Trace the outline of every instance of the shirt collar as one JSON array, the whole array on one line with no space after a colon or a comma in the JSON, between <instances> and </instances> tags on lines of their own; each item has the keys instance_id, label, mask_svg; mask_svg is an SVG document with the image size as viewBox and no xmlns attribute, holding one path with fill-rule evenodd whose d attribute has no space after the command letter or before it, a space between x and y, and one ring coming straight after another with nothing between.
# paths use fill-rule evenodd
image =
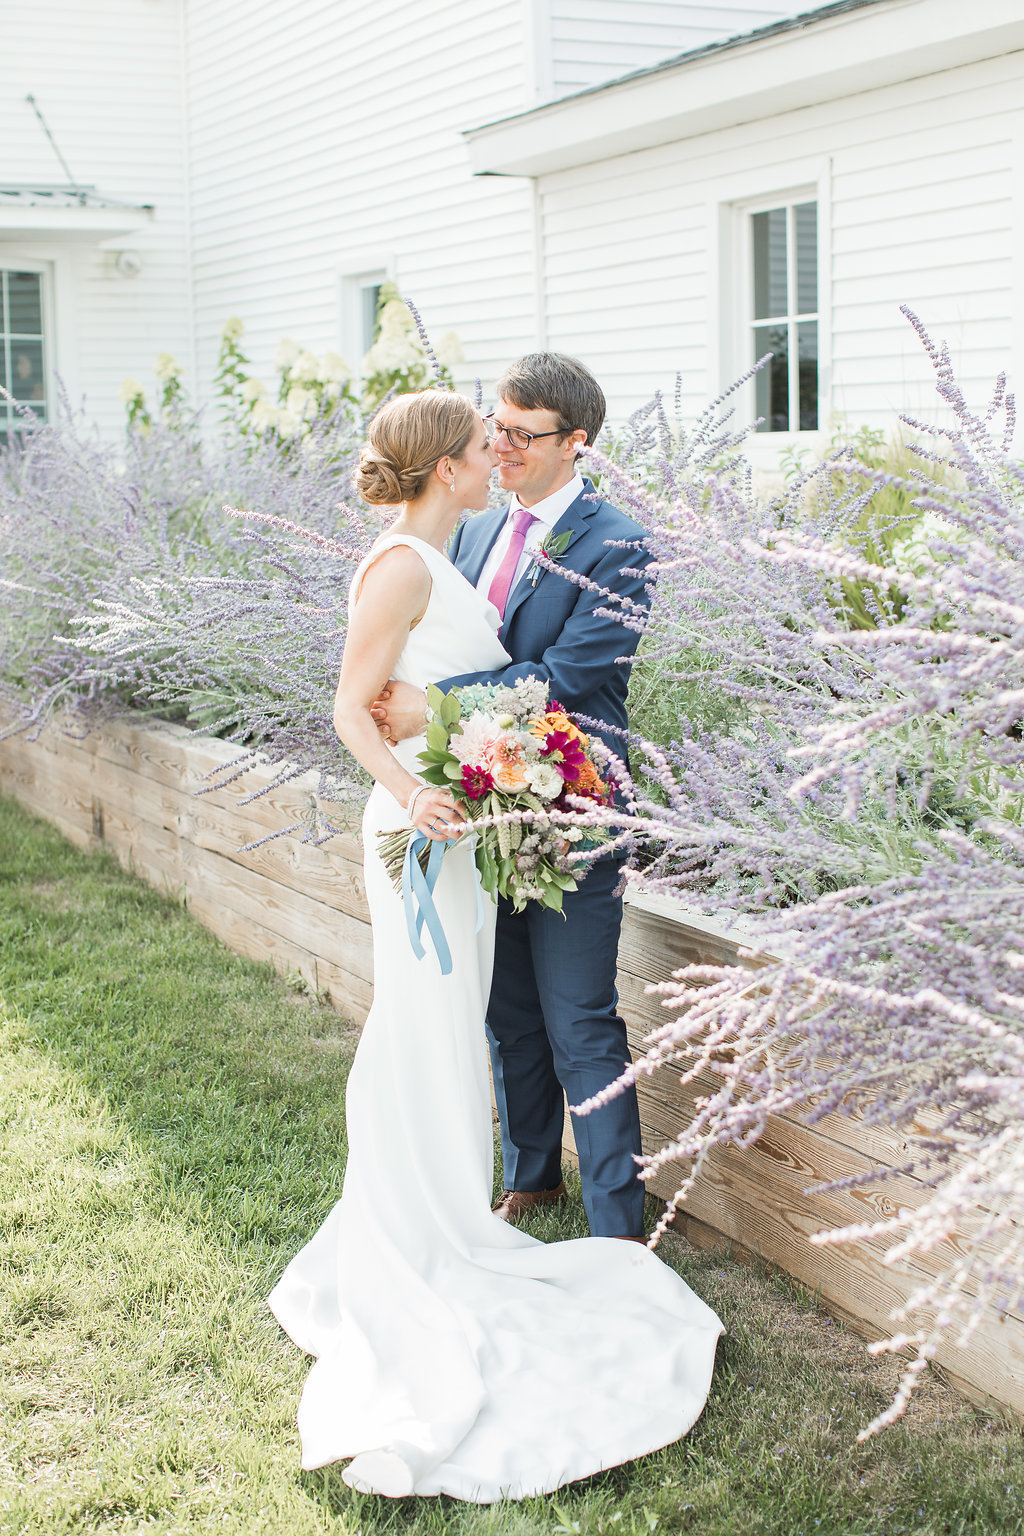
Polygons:
<instances>
[{"instance_id":1,"label":"shirt collar","mask_svg":"<svg viewBox=\"0 0 1024 1536\"><path fill-rule=\"evenodd\" d=\"M560 517L584 490L584 480L578 471L569 482L528 509L538 521L542 522L549 530L553 528ZM513 492L508 511L509 517L521 506L517 495Z\"/></svg>"}]
</instances>

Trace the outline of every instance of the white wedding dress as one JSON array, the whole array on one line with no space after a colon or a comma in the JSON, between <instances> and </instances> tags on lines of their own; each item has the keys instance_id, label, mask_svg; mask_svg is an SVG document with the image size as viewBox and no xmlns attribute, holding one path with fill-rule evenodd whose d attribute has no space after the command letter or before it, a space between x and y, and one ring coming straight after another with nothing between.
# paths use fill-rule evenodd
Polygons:
<instances>
[{"instance_id":1,"label":"white wedding dress","mask_svg":"<svg viewBox=\"0 0 1024 1536\"><path fill-rule=\"evenodd\" d=\"M349 1151L342 1195L317 1233L291 1262L269 1299L276 1318L298 1346L315 1357L298 1412L304 1469L352 1457L343 1478L356 1489L390 1496L447 1494L479 1503L544 1493L672 1442L692 1427L707 1397L721 1322L655 1254L633 1243L598 1237L545 1245L491 1214L493 1136L484 1017L491 976L495 909L486 897L480 931L469 844L448 848L434 895L454 964L445 978L428 940L422 961L412 952L402 905L375 851L377 831L408 824L398 803L378 785L369 798L363 822L366 884L374 938L374 998L349 1079L346 1098ZM497 613L437 549L411 537L386 536L355 574L353 594L369 561L396 542L419 552L433 581L426 613L411 633L394 675L415 684L500 665L509 659L494 633ZM396 749L414 773L419 738Z\"/></svg>"}]
</instances>

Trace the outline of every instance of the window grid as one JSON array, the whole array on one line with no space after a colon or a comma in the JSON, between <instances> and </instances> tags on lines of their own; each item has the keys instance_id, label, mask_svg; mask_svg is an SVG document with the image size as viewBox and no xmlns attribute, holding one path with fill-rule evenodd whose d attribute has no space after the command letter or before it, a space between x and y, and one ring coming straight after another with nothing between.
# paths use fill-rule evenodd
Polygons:
<instances>
[{"instance_id":1,"label":"window grid","mask_svg":"<svg viewBox=\"0 0 1024 1536\"><path fill-rule=\"evenodd\" d=\"M39 420L46 421L48 414L45 359L46 336L45 332L43 279L41 273L14 269L0 269L0 381L19 407L29 406ZM11 278L34 279L38 330L15 331L12 314L11 291ZM5 398L0 398L0 438L24 424L25 416ZM26 365L25 383L18 376L18 342L23 343L23 353ZM38 366L33 367L34 357Z\"/></svg>"},{"instance_id":2,"label":"window grid","mask_svg":"<svg viewBox=\"0 0 1024 1536\"><path fill-rule=\"evenodd\" d=\"M818 361L818 337L817 202L804 197L750 214L751 284L752 292L754 361L775 348L763 344L773 327L785 330L785 359L774 357L758 377L764 397L770 402L767 409L758 408L758 415L765 417L757 431L817 430L819 378ZM772 292L771 271L758 272L755 220L785 211L786 314L756 315L759 279L766 293ZM786 419L784 427L774 421L775 383L780 364L786 368ZM799 214L805 214L805 223L813 210L813 261L808 275L810 252L799 247ZM801 279L810 276L814 286L815 301L813 309L800 310ZM802 381L808 384L806 406L801 405ZM801 355L801 341L807 342L806 355ZM770 232L767 250L770 268Z\"/></svg>"}]
</instances>

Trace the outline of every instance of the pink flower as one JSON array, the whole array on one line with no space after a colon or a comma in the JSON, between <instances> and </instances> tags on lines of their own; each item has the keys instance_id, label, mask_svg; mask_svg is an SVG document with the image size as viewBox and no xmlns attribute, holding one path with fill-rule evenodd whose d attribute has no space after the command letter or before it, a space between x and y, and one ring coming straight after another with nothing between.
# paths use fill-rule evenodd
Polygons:
<instances>
[{"instance_id":1,"label":"pink flower","mask_svg":"<svg viewBox=\"0 0 1024 1536\"><path fill-rule=\"evenodd\" d=\"M464 764L477 764L488 759L491 751L503 734L496 721L481 713L476 713L463 723L461 730L451 735L449 749L458 762Z\"/></svg>"}]
</instances>

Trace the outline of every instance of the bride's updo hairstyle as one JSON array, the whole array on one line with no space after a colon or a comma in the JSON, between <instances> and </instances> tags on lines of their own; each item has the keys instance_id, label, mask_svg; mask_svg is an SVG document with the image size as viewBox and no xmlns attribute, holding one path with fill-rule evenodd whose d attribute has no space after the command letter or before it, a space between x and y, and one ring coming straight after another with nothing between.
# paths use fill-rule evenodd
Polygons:
<instances>
[{"instance_id":1,"label":"bride's updo hairstyle","mask_svg":"<svg viewBox=\"0 0 1024 1536\"><path fill-rule=\"evenodd\" d=\"M361 454L356 480L357 489L368 504L394 506L417 498L424 491L441 457L461 458L479 421L476 412L466 397L449 390L431 390L395 397L380 410L369 425L368 442Z\"/></svg>"}]
</instances>

